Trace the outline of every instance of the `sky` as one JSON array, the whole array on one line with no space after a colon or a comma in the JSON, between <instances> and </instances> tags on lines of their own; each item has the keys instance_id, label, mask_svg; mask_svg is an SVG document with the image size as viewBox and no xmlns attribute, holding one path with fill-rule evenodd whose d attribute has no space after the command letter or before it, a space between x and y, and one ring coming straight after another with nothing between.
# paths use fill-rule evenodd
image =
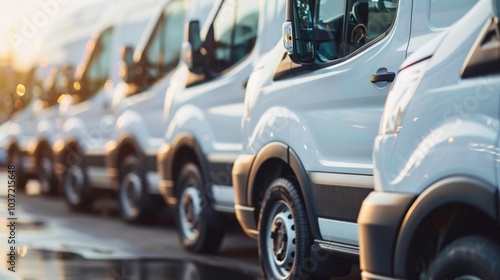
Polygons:
<instances>
[{"instance_id":1,"label":"sky","mask_svg":"<svg viewBox=\"0 0 500 280\"><path fill-rule=\"evenodd\" d=\"M39 41L41 37L56 20L62 14L86 4L105 0L8 0L0 0L0 61L10 57L12 60L12 65L17 68L30 68L37 59L37 52L40 47Z\"/></svg>"}]
</instances>

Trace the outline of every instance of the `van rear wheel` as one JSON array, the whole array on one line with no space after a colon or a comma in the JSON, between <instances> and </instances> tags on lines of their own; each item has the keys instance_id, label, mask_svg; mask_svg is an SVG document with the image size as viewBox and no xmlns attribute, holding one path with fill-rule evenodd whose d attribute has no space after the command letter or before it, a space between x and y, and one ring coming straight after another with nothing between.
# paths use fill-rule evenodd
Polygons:
<instances>
[{"instance_id":1,"label":"van rear wheel","mask_svg":"<svg viewBox=\"0 0 500 280\"><path fill-rule=\"evenodd\" d=\"M220 222L217 214L212 207L208 189L205 184L200 171L197 165L193 163L186 163L182 168L176 184L178 198L176 213L177 227L181 243L184 249L190 252L197 253L215 253L221 245L225 232L224 226Z\"/></svg>"}]
</instances>

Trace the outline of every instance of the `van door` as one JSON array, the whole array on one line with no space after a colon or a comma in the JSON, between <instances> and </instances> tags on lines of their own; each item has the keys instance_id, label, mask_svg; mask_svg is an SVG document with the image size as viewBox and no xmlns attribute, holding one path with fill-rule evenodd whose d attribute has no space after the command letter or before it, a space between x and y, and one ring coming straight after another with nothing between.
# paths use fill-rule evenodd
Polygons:
<instances>
[{"instance_id":1,"label":"van door","mask_svg":"<svg viewBox=\"0 0 500 280\"><path fill-rule=\"evenodd\" d=\"M210 127L211 135L207 135L203 140L214 145L204 151L209 154L215 151L219 153L237 153L241 148L241 136L240 129L245 91L244 83L249 79L255 54L254 47L257 39L259 12L259 1L225 0L222 4L206 35L204 45L206 49L206 68L203 75L190 74L196 82L188 85L188 89L185 94L193 98L191 102L203 110ZM231 184L228 180L225 184Z\"/></svg>"},{"instance_id":2,"label":"van door","mask_svg":"<svg viewBox=\"0 0 500 280\"><path fill-rule=\"evenodd\" d=\"M133 105L130 109L136 112L143 118L148 134L150 143L155 146L154 155L157 155L155 150L162 143L166 129L162 124L163 114L163 109L165 94L170 83L171 73L178 65L180 58L181 47L184 37L184 30L179 27L184 25L185 19L185 11L183 1L171 1L165 8L140 58L139 64L143 70L143 76L140 77L140 84L135 86L145 91L139 91L128 97L136 102L131 102Z\"/></svg>"},{"instance_id":3,"label":"van door","mask_svg":"<svg viewBox=\"0 0 500 280\"><path fill-rule=\"evenodd\" d=\"M326 220L341 220L354 224L350 225L341 224L332 226L342 231L345 225L345 232L355 231L355 223L362 201L373 187L372 179L372 151L374 139L378 133L379 123L388 91L400 66L406 57L406 52L410 36L412 1L384 0L375 1L355 0L329 1L320 0L317 4L314 21L318 30L323 33L325 40L318 44L314 68L320 69L312 71L296 68L297 72L290 98L283 101L283 105L288 107L294 115L289 118L289 145L299 157L309 176L316 205L316 211L320 219L320 229L324 239L357 245L357 234L346 234L345 238L334 236L336 231L326 230L332 227Z\"/></svg>"}]
</instances>

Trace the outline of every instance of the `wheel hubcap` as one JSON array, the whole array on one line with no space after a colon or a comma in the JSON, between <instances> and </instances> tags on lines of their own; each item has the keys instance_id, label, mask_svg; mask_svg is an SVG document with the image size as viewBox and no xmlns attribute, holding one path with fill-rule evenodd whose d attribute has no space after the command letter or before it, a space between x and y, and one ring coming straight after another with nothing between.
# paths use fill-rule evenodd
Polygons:
<instances>
[{"instance_id":1,"label":"wheel hubcap","mask_svg":"<svg viewBox=\"0 0 500 280\"><path fill-rule=\"evenodd\" d=\"M84 174L82 169L78 166L73 166L68 170L64 180L64 187L65 193L70 202L74 205L78 204L81 200L81 195L84 188Z\"/></svg>"},{"instance_id":2,"label":"wheel hubcap","mask_svg":"<svg viewBox=\"0 0 500 280\"><path fill-rule=\"evenodd\" d=\"M122 182L121 190L121 194L122 208L125 214L130 215L136 215L138 211L138 207L142 194L142 190L143 188L141 179L139 175L135 173L128 173L124 178Z\"/></svg>"},{"instance_id":3,"label":"wheel hubcap","mask_svg":"<svg viewBox=\"0 0 500 280\"><path fill-rule=\"evenodd\" d=\"M289 205L283 201L279 201L272 209L270 217L273 217L269 221L266 234L268 238L268 244L266 247L268 258L271 262L270 264L274 277L278 279L284 279L289 276L294 262L296 246L295 244L296 240L296 235L293 217Z\"/></svg>"},{"instance_id":4,"label":"wheel hubcap","mask_svg":"<svg viewBox=\"0 0 500 280\"><path fill-rule=\"evenodd\" d=\"M198 189L194 186L190 186L183 191L179 205L179 209L181 225L182 232L189 243L195 242L199 235L200 231L200 227L202 208L202 199L201 194Z\"/></svg>"}]
</instances>

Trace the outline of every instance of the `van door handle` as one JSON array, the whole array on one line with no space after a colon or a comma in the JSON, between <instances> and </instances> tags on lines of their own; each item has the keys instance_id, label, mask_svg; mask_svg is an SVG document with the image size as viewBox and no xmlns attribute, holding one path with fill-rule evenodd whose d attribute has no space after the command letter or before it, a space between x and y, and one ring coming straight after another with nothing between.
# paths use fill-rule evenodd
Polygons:
<instances>
[{"instance_id":1,"label":"van door handle","mask_svg":"<svg viewBox=\"0 0 500 280\"><path fill-rule=\"evenodd\" d=\"M396 76L397 75L393 72L388 72L384 74L380 74L372 75L370 79L370 80L372 83L383 82L393 82Z\"/></svg>"}]
</instances>

